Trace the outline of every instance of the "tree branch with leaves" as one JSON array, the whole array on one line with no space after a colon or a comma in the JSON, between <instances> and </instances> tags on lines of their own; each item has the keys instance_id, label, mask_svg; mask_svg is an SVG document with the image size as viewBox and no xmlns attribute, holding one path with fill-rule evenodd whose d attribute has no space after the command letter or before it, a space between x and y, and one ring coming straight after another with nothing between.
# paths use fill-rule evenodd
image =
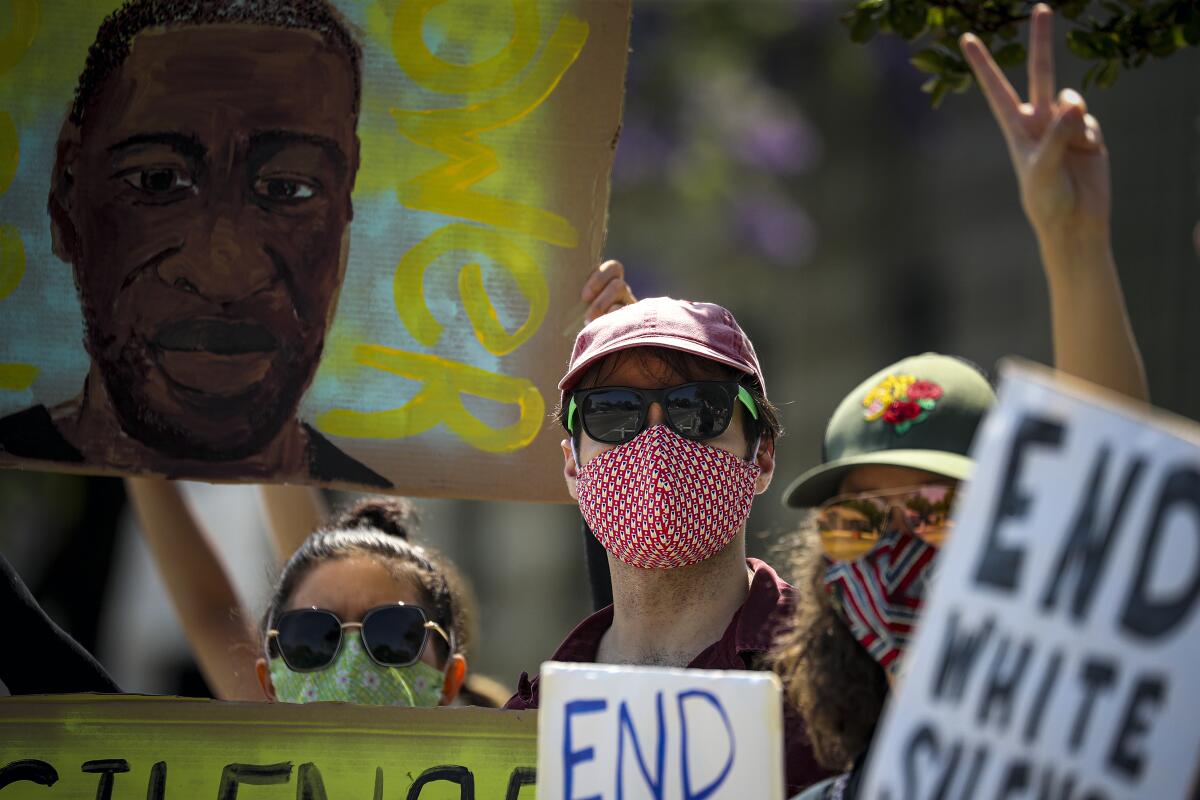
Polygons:
<instances>
[{"instance_id":1,"label":"tree branch with leaves","mask_svg":"<svg viewBox=\"0 0 1200 800\"><path fill-rule=\"evenodd\" d=\"M862 0L843 18L855 42L867 42L880 33L892 33L921 48L910 60L916 68L931 75L921 89L930 94L936 108L949 92L963 93L972 83L972 75L958 42L961 35L970 31L982 41L1000 67L1018 66L1028 58L1025 46L1017 40L1021 27L1030 19L1035 3L1029 0ZM1084 76L1083 86L1111 87L1122 69L1134 69L1152 58L1163 59L1184 48L1200 44L1200 4L1195 0L1051 0L1047 3L1068 23L1067 44L1073 54L1092 63Z\"/></svg>"}]
</instances>

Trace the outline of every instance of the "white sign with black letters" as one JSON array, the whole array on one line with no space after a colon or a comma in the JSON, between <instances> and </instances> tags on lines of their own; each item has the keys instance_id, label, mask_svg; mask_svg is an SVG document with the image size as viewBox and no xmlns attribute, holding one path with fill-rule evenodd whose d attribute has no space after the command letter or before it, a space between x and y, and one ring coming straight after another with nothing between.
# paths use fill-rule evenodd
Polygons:
<instances>
[{"instance_id":1,"label":"white sign with black letters","mask_svg":"<svg viewBox=\"0 0 1200 800\"><path fill-rule=\"evenodd\" d=\"M690 670L547 662L541 666L537 800L780 800L783 796L783 753L781 692L778 678L766 672Z\"/></svg>"},{"instance_id":2,"label":"white sign with black letters","mask_svg":"<svg viewBox=\"0 0 1200 800\"><path fill-rule=\"evenodd\" d=\"M878 800L958 799L1047 800L1183 799L1193 796L1200 743L1200 427L1054 377L1048 370L1005 364L997 403L975 443L976 471L960 507L904 671L900 692L890 705L871 750L863 797Z\"/></svg>"}]
</instances>

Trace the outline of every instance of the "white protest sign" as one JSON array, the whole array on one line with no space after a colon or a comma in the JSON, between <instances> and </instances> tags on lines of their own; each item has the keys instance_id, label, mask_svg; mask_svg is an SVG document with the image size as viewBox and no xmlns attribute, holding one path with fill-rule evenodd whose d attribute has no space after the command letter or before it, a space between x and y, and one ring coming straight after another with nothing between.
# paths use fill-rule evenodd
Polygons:
<instances>
[{"instance_id":1,"label":"white protest sign","mask_svg":"<svg viewBox=\"0 0 1200 800\"><path fill-rule=\"evenodd\" d=\"M538 733L538 800L732 800L780 800L783 796L783 752L781 690L777 677L766 672L689 670L548 662L542 665Z\"/></svg>"},{"instance_id":2,"label":"white protest sign","mask_svg":"<svg viewBox=\"0 0 1200 800\"><path fill-rule=\"evenodd\" d=\"M1182 799L1192 796L1200 747L1200 516L1200 427L1030 367L1005 364L997 403L975 442L976 471L960 507L904 671L899 694L890 705L871 749L864 799L977 798L984 800L1113 800L1120 798Z\"/></svg>"}]
</instances>

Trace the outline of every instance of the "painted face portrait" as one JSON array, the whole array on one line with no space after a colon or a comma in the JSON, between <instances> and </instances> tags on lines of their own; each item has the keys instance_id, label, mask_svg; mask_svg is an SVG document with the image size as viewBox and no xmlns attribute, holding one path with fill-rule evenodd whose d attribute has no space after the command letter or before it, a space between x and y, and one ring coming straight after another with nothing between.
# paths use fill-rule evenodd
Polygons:
<instances>
[{"instance_id":1,"label":"painted face portrait","mask_svg":"<svg viewBox=\"0 0 1200 800\"><path fill-rule=\"evenodd\" d=\"M123 63L105 79L63 131L50 206L55 225L57 254L73 266L84 310L87 346L124 430L146 446L173 457L240 459L261 449L292 415L317 365L344 269L357 151L355 132L355 72L350 62L313 31L249 25L194 25L138 33ZM293 80L302 68L308 79Z\"/></svg>"},{"instance_id":2,"label":"painted face portrait","mask_svg":"<svg viewBox=\"0 0 1200 800\"><path fill-rule=\"evenodd\" d=\"M627 49L627 4L550 0L361 3L347 0L82 0L38 5L38 16L13 16L12 54L0 64L0 168L0 219L0 466L244 482L290 482L423 494L561 499L545 412L585 273L598 258L594 222L607 197Z\"/></svg>"}]
</instances>

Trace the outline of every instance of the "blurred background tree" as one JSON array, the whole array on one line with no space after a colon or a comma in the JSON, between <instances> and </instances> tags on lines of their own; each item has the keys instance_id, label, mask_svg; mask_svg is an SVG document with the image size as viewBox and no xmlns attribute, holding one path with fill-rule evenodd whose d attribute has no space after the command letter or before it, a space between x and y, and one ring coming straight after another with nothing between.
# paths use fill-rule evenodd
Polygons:
<instances>
[{"instance_id":1,"label":"blurred background tree","mask_svg":"<svg viewBox=\"0 0 1200 800\"><path fill-rule=\"evenodd\" d=\"M1026 47L1018 38L1036 3L1031 0L860 0L855 8L843 17L855 42L868 42L878 33L892 33L913 44L928 44L911 58L912 65L931 76L922 86L937 107L948 91L963 92L974 80L958 46L958 38L968 31L980 36L1002 68L1019 65L1026 59ZM1141 66L1148 58L1166 58L1180 49L1200 44L1200 5L1194 0L1167 0L1161 3L1144 0L1043 0L1056 10L1056 19L1069 28L1065 39L1072 53L1092 63L1082 78L1083 89L1094 83L1105 88L1115 83L1120 70Z\"/></svg>"}]
</instances>

